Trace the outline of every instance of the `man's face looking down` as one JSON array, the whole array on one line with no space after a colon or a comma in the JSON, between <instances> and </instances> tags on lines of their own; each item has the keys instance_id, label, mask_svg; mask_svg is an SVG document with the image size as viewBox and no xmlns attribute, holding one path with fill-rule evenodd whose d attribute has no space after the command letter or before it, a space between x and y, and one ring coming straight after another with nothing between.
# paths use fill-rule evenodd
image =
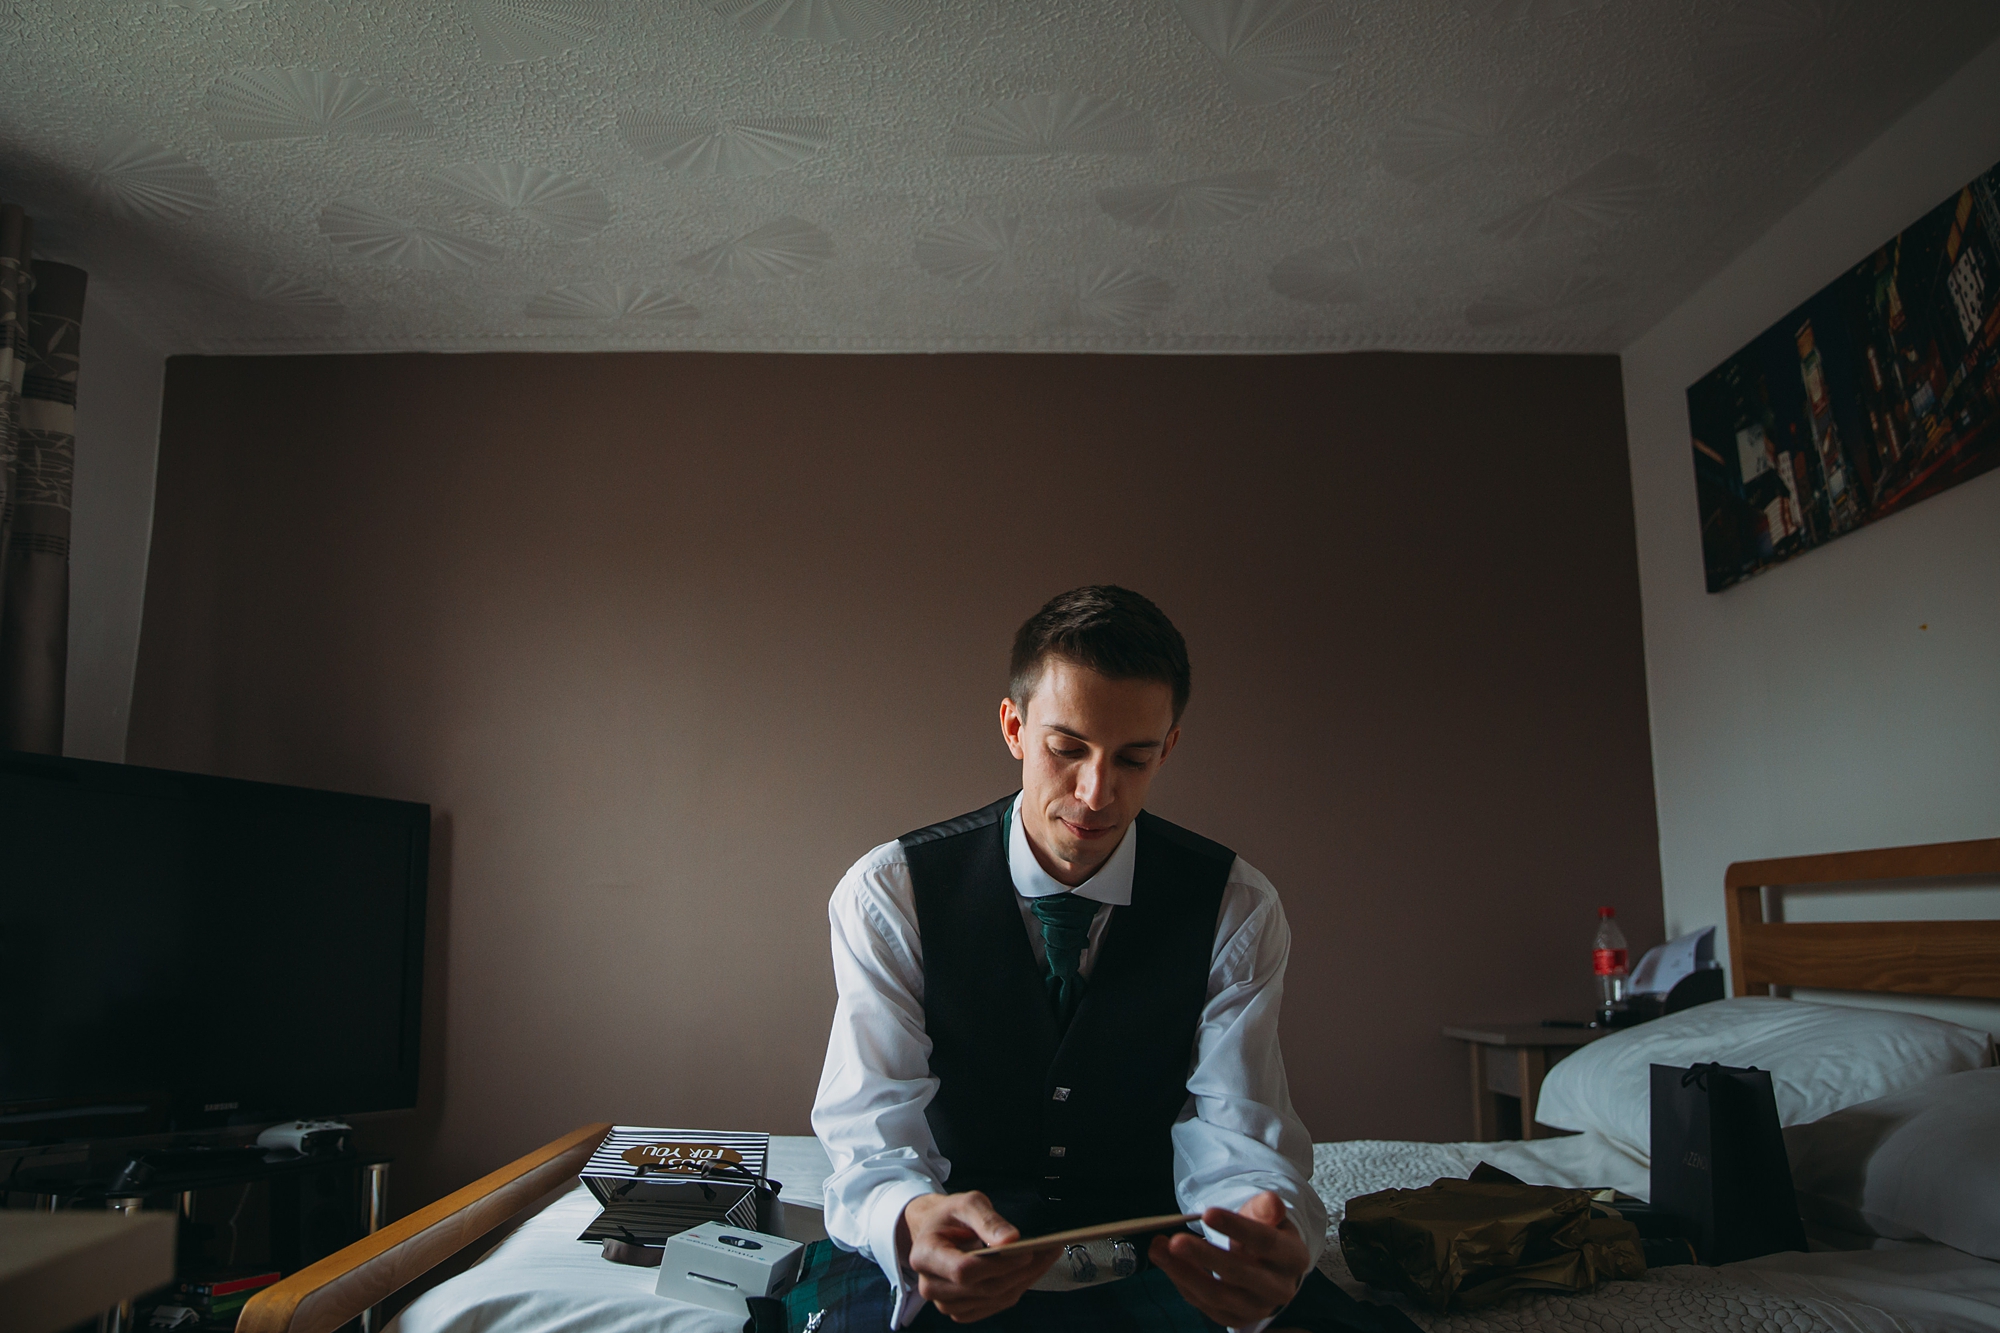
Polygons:
<instances>
[{"instance_id":1,"label":"man's face looking down","mask_svg":"<svg viewBox=\"0 0 2000 1333\"><path fill-rule=\"evenodd\" d=\"M1047 657L1023 711L1011 697L1001 701L1000 718L1004 738L1012 755L1023 763L1021 817L1025 834L1042 868L1060 882L1073 887L1087 881L1119 845L1128 826L1144 806L1151 781L1178 741L1171 686L1164 682L1140 679L1115 680L1062 658Z\"/></svg>"}]
</instances>

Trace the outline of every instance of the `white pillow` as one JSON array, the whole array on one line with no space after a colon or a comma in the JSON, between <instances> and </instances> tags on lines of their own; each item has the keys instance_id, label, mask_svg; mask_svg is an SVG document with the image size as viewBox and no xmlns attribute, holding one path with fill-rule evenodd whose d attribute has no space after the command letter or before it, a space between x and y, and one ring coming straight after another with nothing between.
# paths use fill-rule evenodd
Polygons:
<instances>
[{"instance_id":1,"label":"white pillow","mask_svg":"<svg viewBox=\"0 0 2000 1333\"><path fill-rule=\"evenodd\" d=\"M1939 1076L1993 1064L1992 1041L1986 1033L1911 1014L1765 997L1742 997L1702 1005L1612 1034L1581 1048L1551 1068L1540 1091L1534 1119L1555 1128L1597 1132L1644 1160L1650 1153L1650 1065L1684 1067L1707 1061L1770 1071L1781 1125L1803 1124Z\"/></svg>"},{"instance_id":2,"label":"white pillow","mask_svg":"<svg viewBox=\"0 0 2000 1333\"><path fill-rule=\"evenodd\" d=\"M1989 1260L2000 1260L2000 1067L1952 1074L1784 1131L1802 1214L1809 1220L1860 1234L1936 1241Z\"/></svg>"}]
</instances>

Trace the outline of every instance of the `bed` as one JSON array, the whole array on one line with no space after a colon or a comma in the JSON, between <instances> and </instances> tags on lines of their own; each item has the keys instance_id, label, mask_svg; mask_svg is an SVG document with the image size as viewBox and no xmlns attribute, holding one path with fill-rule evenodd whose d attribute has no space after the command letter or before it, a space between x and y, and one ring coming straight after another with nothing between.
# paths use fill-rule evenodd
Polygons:
<instances>
[{"instance_id":1,"label":"bed","mask_svg":"<svg viewBox=\"0 0 2000 1333\"><path fill-rule=\"evenodd\" d=\"M1474 1314L1436 1314L1355 1282L1331 1236L1321 1267L1335 1282L1371 1300L1391 1299L1430 1333L1566 1332L1657 1333L1715 1329L1842 1333L1956 1333L2000 1329L2000 1082L1992 1033L1904 1013L1827 1006L1782 998L1789 988L2000 1001L2000 921L1786 923L1777 894L1789 886L2000 878L2000 839L1732 864L1726 876L1734 998L1601 1039L1558 1065L1545 1084L1535 1118L1571 1135L1513 1143L1336 1142L1315 1145L1314 1183L1336 1228L1349 1198L1383 1188L1421 1186L1486 1161L1530 1182L1648 1193L1642 1088L1647 1064L1712 1059L1771 1068L1814 1250L1716 1267L1666 1267L1580 1295L1525 1294ZM387 1333L733 1333L742 1321L654 1296L655 1270L612 1265L576 1238L598 1209L582 1186L561 1190L609 1126L587 1126L272 1287L246 1307L239 1333L330 1333L438 1264L506 1228L505 1236L468 1270L422 1294L396 1317ZM773 1139L771 1175L782 1181L787 1231L810 1237L826 1160L810 1137Z\"/></svg>"}]
</instances>

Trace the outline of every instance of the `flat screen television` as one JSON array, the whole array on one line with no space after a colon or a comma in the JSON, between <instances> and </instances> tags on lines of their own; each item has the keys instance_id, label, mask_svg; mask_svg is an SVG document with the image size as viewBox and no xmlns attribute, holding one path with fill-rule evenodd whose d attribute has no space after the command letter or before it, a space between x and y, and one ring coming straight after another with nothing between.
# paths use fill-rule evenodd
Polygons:
<instances>
[{"instance_id":1,"label":"flat screen television","mask_svg":"<svg viewBox=\"0 0 2000 1333\"><path fill-rule=\"evenodd\" d=\"M102 1139L412 1107L416 1103L429 823L424 804L113 764L0 751L0 1148L81 1139Z\"/></svg>"}]
</instances>

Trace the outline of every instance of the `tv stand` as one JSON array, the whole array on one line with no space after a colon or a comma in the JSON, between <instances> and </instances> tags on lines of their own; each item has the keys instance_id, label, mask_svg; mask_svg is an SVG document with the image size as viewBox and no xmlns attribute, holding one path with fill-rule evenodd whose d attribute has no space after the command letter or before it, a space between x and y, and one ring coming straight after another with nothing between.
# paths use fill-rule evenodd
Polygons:
<instances>
[{"instance_id":1,"label":"tv stand","mask_svg":"<svg viewBox=\"0 0 2000 1333\"><path fill-rule=\"evenodd\" d=\"M203 1180L219 1179L235 1172L254 1169L281 1160L296 1160L297 1155L287 1154L282 1158L254 1146L231 1148L161 1148L134 1152L126 1158L105 1186L107 1196L144 1195L156 1180L178 1178Z\"/></svg>"},{"instance_id":2,"label":"tv stand","mask_svg":"<svg viewBox=\"0 0 2000 1333\"><path fill-rule=\"evenodd\" d=\"M14 1196L29 1193L38 1212L100 1207L123 1213L172 1211L178 1214L181 1237L176 1279L189 1280L219 1267L264 1267L289 1275L386 1225L390 1158L378 1155L299 1156L249 1148L155 1148L73 1167L20 1172L11 1185ZM110 1333L133 1333L136 1314L129 1304L110 1313L102 1326ZM375 1311L362 1320L363 1333L375 1333ZM258 1206L245 1218L245 1204Z\"/></svg>"}]
</instances>

